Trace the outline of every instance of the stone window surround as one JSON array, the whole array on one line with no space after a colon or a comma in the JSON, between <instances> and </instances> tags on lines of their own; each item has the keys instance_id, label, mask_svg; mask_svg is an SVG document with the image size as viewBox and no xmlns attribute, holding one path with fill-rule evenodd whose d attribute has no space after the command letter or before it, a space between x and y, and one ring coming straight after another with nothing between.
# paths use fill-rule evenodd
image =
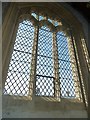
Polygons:
<instances>
[{"instance_id":1,"label":"stone window surround","mask_svg":"<svg viewBox=\"0 0 90 120\"><path fill-rule=\"evenodd\" d=\"M26 7L26 9L22 9L24 8L19 5L21 4L16 5L12 3L11 4L11 5L8 11L8 13L5 17L3 24L2 31L3 35L3 47L2 45L3 49L3 82L2 83L4 88L5 79L8 68L8 66L10 58L9 56L11 56L13 48L14 42L16 36L15 32L16 33L18 25L21 20L22 20L22 17L25 18L29 18L30 16L28 14L28 8L30 7ZM81 64L82 74L83 72L83 76L84 80L86 78L85 74L88 72L86 62L84 56L84 55L81 44L80 37L77 33L77 29L75 29L75 27L77 24L79 31L83 32L82 29L81 25L80 24L77 20L74 20L75 24L73 23L71 23L69 22L71 25L70 25L73 29L73 35L75 39L77 47L78 55L80 57L79 60ZM87 91L87 84L88 84L85 80L84 82L85 86L85 90ZM26 13L22 15L21 18L21 19L19 19L20 21L18 21L18 19L20 15L22 13ZM9 44L6 44L5 43L7 37L7 35L9 40L7 40L7 43ZM85 66L82 66L83 61L85 64ZM10 35L9 33L9 36L7 31L10 31ZM86 73L84 71L83 69L86 69ZM74 19L72 15L70 17ZM67 16L67 21L68 23L68 18L69 19ZM15 15L17 17L14 17L14 13ZM5 47L6 46L6 51L5 49L4 51ZM8 51L10 51L10 55L9 53ZM12 29L11 32L10 29L11 29ZM81 52L79 51L80 49L81 51ZM81 53L82 55L82 56L80 55ZM32 6L34 5L29 5ZM64 15L63 18L65 17ZM14 23L13 25L11 24ZM80 45L77 44L79 43ZM18 10L17 8L18 6ZM64 12L66 12L65 10ZM10 14L10 18L9 16ZM5 45L4 47L4 43ZM37 97L36 99L38 99ZM9 27L9 30L8 29ZM84 59L81 59L82 58Z\"/></svg>"}]
</instances>

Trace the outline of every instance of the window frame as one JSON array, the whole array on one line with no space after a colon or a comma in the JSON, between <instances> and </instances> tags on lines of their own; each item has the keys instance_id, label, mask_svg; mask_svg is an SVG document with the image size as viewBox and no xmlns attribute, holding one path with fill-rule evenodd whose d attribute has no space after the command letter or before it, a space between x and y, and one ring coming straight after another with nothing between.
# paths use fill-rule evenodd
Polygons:
<instances>
[{"instance_id":1,"label":"window frame","mask_svg":"<svg viewBox=\"0 0 90 120\"><path fill-rule=\"evenodd\" d=\"M24 17L21 17L21 20L22 18L27 18L28 15L25 16ZM34 25L37 25L37 22L34 22ZM38 35L36 37L38 37ZM29 17L30 17L30 16ZM29 18L30 19L30 18ZM33 21L33 20L32 20ZM42 24L42 23L41 23ZM37 28L36 29L37 29Z\"/></svg>"}]
</instances>

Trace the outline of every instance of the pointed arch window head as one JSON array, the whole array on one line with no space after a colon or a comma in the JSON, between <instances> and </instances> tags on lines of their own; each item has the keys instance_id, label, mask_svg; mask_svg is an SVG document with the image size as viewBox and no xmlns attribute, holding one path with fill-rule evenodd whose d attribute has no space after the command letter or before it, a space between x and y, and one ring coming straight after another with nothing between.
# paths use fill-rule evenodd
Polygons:
<instances>
[{"instance_id":1,"label":"pointed arch window head","mask_svg":"<svg viewBox=\"0 0 90 120\"><path fill-rule=\"evenodd\" d=\"M46 24L39 29L44 30L48 32L50 31L50 29ZM44 34L43 33L43 35L44 35Z\"/></svg>"},{"instance_id":2,"label":"pointed arch window head","mask_svg":"<svg viewBox=\"0 0 90 120\"><path fill-rule=\"evenodd\" d=\"M80 98L81 96L79 84L78 75L75 59L73 47L71 37L70 39L65 35L63 31L56 32L56 27L51 31L49 27L46 26L48 25L42 25L44 26L40 27L40 22L38 22L38 25L33 26L32 22L31 22L27 20L23 20L19 25L17 32L14 48L11 58L7 75L6 81L5 83L4 94L15 95L24 96L28 96L33 94L33 89L35 89L35 95L38 96L45 96L59 98L63 97L64 98ZM37 14L33 12L33 13L30 14L37 19L39 17L39 21L44 20L46 18L40 15L38 17ZM52 20L48 18L49 23L50 22L55 26L59 26L61 22L55 21L57 20ZM34 82L35 84L35 88L32 87Z\"/></svg>"},{"instance_id":3,"label":"pointed arch window head","mask_svg":"<svg viewBox=\"0 0 90 120\"><path fill-rule=\"evenodd\" d=\"M29 25L33 26L32 22L28 20L24 20L20 23L19 24L19 25L21 28L20 24L25 25L27 25L27 27L23 26L23 30L25 27L27 30Z\"/></svg>"}]
</instances>

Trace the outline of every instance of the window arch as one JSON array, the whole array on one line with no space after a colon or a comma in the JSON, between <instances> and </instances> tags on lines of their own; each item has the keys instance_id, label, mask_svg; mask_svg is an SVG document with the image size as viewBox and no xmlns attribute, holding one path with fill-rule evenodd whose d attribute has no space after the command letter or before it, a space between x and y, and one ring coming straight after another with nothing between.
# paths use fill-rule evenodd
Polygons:
<instances>
[{"instance_id":1,"label":"window arch","mask_svg":"<svg viewBox=\"0 0 90 120\"><path fill-rule=\"evenodd\" d=\"M28 54L28 49L30 49L29 52L31 53L31 57L29 59L31 62L27 65L31 65L31 69L27 68L29 69L29 73L28 77L29 81L27 87L28 85L28 94L32 94L30 93L30 82L34 83L34 82L31 81L35 81L35 90L35 95L42 96L50 96L55 97L60 99L61 97L70 98L76 98L81 99L82 95L81 94L80 86L77 69L74 53L72 42L72 38L67 34L69 33L70 35L70 30L65 30L65 25L64 27L61 21L60 21L57 23L58 20L53 20L54 25L49 21L47 16L43 16L45 17L44 19L33 12L33 14L31 13L33 17L29 16L31 18L29 18L32 22L28 23L27 28L29 30L28 33L31 29L31 26L33 26L33 30L27 35L24 35L27 33L21 34L24 32L20 33L23 37L27 38L28 42L28 36L32 37L30 36L31 32L33 35L31 42L32 40L32 43L26 44L26 42L22 44L20 43L22 49L23 45L26 47L24 51L24 53ZM22 93L23 90L20 90L20 87L18 87L19 91L21 91L17 93L18 89L17 91L14 86L14 91L16 91L16 94L10 90L11 88L10 87L13 83L9 80L10 81L9 83L6 79L5 87L5 94L9 94L20 95L20 92ZM24 20L24 21L19 24L24 24L26 25L26 22L29 20ZM21 28L23 32L25 26ZM32 44L31 50L29 45L31 45ZM29 96L27 94L23 94L21 95L25 95ZM51 83L46 82L49 80ZM8 77L10 75L7 75L7 79ZM45 85L45 81L46 83L48 85ZM17 86L19 85L16 82ZM6 85L7 86L9 87L6 88ZM49 65L49 66L47 65L48 63ZM24 90L26 89L24 88L23 88ZM48 27L45 26L47 25ZM50 66L50 71L49 69ZM51 77L50 75L51 72ZM11 92L6 92L9 91ZM39 20L40 18L40 22ZM39 71L40 69L40 73ZM30 79L29 77L30 75ZM46 88L47 86L47 90ZM48 91L49 89L49 93Z\"/></svg>"}]
</instances>

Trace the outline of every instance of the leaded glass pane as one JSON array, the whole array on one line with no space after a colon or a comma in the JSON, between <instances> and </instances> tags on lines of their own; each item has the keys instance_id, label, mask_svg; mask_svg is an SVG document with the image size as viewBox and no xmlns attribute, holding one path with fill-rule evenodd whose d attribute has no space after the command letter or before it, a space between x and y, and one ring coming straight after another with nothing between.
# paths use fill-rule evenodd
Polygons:
<instances>
[{"instance_id":1,"label":"leaded glass pane","mask_svg":"<svg viewBox=\"0 0 90 120\"><path fill-rule=\"evenodd\" d=\"M52 78L48 77L40 76L38 75L36 79L36 95L41 96L54 96L54 87L53 76Z\"/></svg>"},{"instance_id":2,"label":"leaded glass pane","mask_svg":"<svg viewBox=\"0 0 90 120\"><path fill-rule=\"evenodd\" d=\"M58 53L59 68L60 85L61 89L61 97L63 97L70 98L75 97L75 93L74 80L72 70L71 61L74 65L74 62L70 59L70 55L69 52L67 39L68 39L63 33L59 32L57 34L57 39Z\"/></svg>"},{"instance_id":3,"label":"leaded glass pane","mask_svg":"<svg viewBox=\"0 0 90 120\"><path fill-rule=\"evenodd\" d=\"M17 33L15 42L14 47L14 48L10 62L8 71L7 78L5 83L4 94L15 95L23 96L27 96L29 92L29 88L30 74L30 70L31 58L32 48L34 36L34 27L33 27L31 22L26 20L25 20L21 23L19 23L19 25Z\"/></svg>"},{"instance_id":4,"label":"leaded glass pane","mask_svg":"<svg viewBox=\"0 0 90 120\"><path fill-rule=\"evenodd\" d=\"M39 35L38 44L37 63L37 67L36 74L37 72L36 83L36 95L45 96L52 96L54 95L53 78L54 73L53 64L53 60L52 45L52 34L49 29L50 28L48 28L44 26L43 27L42 26L40 30L39 28ZM39 89L38 91L37 93L37 89ZM44 87L43 89L41 88Z\"/></svg>"}]
</instances>

